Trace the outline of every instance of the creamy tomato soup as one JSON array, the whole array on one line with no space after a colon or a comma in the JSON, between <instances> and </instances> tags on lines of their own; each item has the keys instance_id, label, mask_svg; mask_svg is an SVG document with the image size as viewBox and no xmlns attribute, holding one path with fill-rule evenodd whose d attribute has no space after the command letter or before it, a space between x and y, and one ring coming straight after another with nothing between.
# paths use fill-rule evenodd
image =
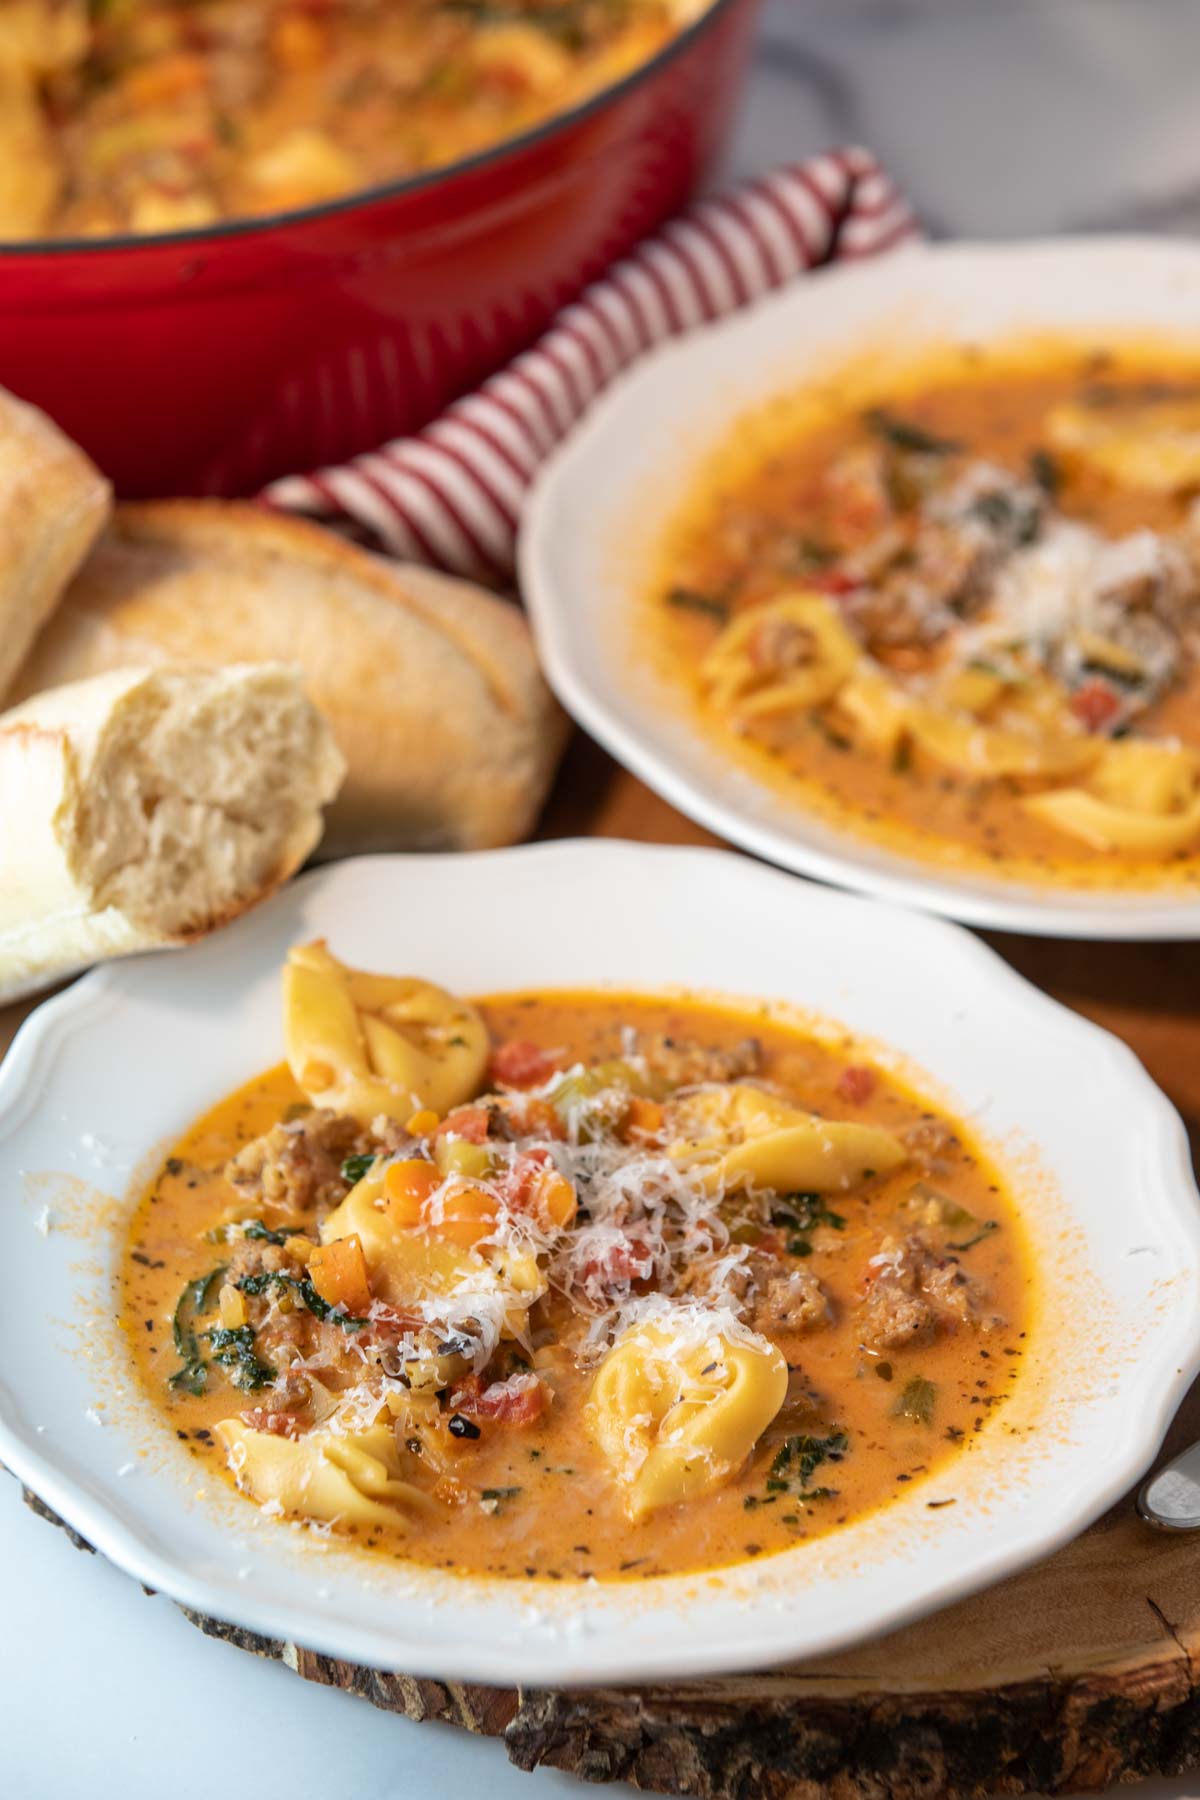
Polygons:
<instances>
[{"instance_id":1,"label":"creamy tomato soup","mask_svg":"<svg viewBox=\"0 0 1200 1800\"><path fill-rule=\"evenodd\" d=\"M287 1061L219 1103L176 1144L135 1211L123 1266L123 1323L140 1378L173 1433L269 1511L331 1527L373 1550L447 1569L508 1576L636 1578L726 1565L801 1545L922 1482L931 1508L953 1503L955 1464L982 1431L1004 1428L1002 1404L1018 1377L1031 1308L1031 1273L1011 1194L964 1127L839 1041L824 1042L762 1010L605 992L503 994L470 1006L423 982L360 974L314 944L294 950L284 977Z\"/></svg>"},{"instance_id":2,"label":"creamy tomato soup","mask_svg":"<svg viewBox=\"0 0 1200 1800\"><path fill-rule=\"evenodd\" d=\"M668 680L684 685L703 725L735 756L821 814L909 853L1031 880L1083 886L1197 884L1200 862L1200 358L1060 345L943 354L886 383L852 372L744 420L668 531L647 625Z\"/></svg>"},{"instance_id":3,"label":"creamy tomato soup","mask_svg":"<svg viewBox=\"0 0 1200 1800\"><path fill-rule=\"evenodd\" d=\"M5 0L0 7L0 240L190 229L230 218L302 207L450 163L523 131L605 87L646 61L707 6L710 0L186 0Z\"/></svg>"}]
</instances>

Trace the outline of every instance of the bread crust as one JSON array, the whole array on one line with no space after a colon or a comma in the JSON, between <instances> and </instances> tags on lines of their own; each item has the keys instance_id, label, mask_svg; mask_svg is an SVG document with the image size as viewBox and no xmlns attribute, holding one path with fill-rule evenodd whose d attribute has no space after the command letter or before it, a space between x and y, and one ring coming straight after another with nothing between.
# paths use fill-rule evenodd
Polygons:
<instances>
[{"instance_id":1,"label":"bread crust","mask_svg":"<svg viewBox=\"0 0 1200 1800\"><path fill-rule=\"evenodd\" d=\"M286 659L304 668L310 694L331 723L349 767L347 781L329 816L322 851L326 856L385 849L471 849L517 842L532 830L565 741L567 725L540 672L528 627L516 607L466 582L382 560L315 525L249 503L182 500L123 505L22 668L13 698L127 663L203 663Z\"/></svg>"},{"instance_id":2,"label":"bread crust","mask_svg":"<svg viewBox=\"0 0 1200 1800\"><path fill-rule=\"evenodd\" d=\"M0 697L8 690L37 635L100 532L111 510L111 488L90 459L41 412L0 388Z\"/></svg>"}]
</instances>

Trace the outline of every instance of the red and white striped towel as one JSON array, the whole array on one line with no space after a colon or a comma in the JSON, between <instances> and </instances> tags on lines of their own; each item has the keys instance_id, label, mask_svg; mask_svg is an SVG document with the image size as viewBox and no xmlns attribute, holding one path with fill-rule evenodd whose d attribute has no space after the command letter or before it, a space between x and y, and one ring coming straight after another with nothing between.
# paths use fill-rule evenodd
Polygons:
<instances>
[{"instance_id":1,"label":"red and white striped towel","mask_svg":"<svg viewBox=\"0 0 1200 1800\"><path fill-rule=\"evenodd\" d=\"M852 147L780 169L719 199L701 202L654 234L568 305L535 345L413 437L399 439L342 466L276 480L261 497L273 506L356 527L393 555L496 584L511 580L520 513L537 470L600 393L642 354L671 338L733 313L820 264L876 255L917 234L908 204L868 151Z\"/></svg>"}]
</instances>

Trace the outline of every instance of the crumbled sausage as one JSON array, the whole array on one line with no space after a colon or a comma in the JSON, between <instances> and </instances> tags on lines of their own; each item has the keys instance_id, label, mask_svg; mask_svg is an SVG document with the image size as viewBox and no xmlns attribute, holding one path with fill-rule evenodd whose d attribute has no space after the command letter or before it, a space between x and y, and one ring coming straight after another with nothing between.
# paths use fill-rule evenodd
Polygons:
<instances>
[{"instance_id":1,"label":"crumbled sausage","mask_svg":"<svg viewBox=\"0 0 1200 1800\"><path fill-rule=\"evenodd\" d=\"M943 1175L948 1172L961 1146L960 1140L950 1127L940 1120L931 1117L920 1121L903 1132L902 1140L913 1161L929 1175Z\"/></svg>"},{"instance_id":2,"label":"crumbled sausage","mask_svg":"<svg viewBox=\"0 0 1200 1800\"><path fill-rule=\"evenodd\" d=\"M941 1326L969 1325L989 1332L1002 1321L985 1310L986 1296L979 1283L963 1268L956 1257L933 1249L919 1232L904 1239L886 1238L870 1267L867 1292L860 1313L860 1341L876 1349L894 1349L931 1340Z\"/></svg>"},{"instance_id":3,"label":"crumbled sausage","mask_svg":"<svg viewBox=\"0 0 1200 1800\"><path fill-rule=\"evenodd\" d=\"M352 1154L370 1154L378 1147L356 1120L323 1110L316 1110L295 1121L278 1125L245 1146L226 1166L226 1178L251 1207L262 1210L267 1216L286 1217L314 1212L320 1217L343 1200L348 1186L341 1174L341 1163Z\"/></svg>"},{"instance_id":4,"label":"crumbled sausage","mask_svg":"<svg viewBox=\"0 0 1200 1800\"><path fill-rule=\"evenodd\" d=\"M270 1391L269 1410L305 1415L313 1394L308 1370L294 1367L298 1364L310 1365L335 1378L347 1373L360 1377L364 1366L350 1338L339 1324L322 1322L304 1303L295 1290L306 1270L284 1247L244 1237L231 1251L226 1280L240 1289L246 1305L248 1321L255 1333L255 1352L278 1373ZM264 1276L281 1278L263 1283L258 1292L246 1291L245 1281Z\"/></svg>"},{"instance_id":5,"label":"crumbled sausage","mask_svg":"<svg viewBox=\"0 0 1200 1800\"><path fill-rule=\"evenodd\" d=\"M772 1275L760 1286L749 1321L753 1329L769 1334L793 1334L813 1329L826 1323L830 1317L829 1303L819 1280L807 1267L800 1267L787 1272Z\"/></svg>"},{"instance_id":6,"label":"crumbled sausage","mask_svg":"<svg viewBox=\"0 0 1200 1800\"><path fill-rule=\"evenodd\" d=\"M759 1039L747 1038L730 1046L706 1046L691 1040L659 1034L640 1043L639 1048L649 1068L673 1086L734 1081L760 1073L762 1050Z\"/></svg>"}]
</instances>

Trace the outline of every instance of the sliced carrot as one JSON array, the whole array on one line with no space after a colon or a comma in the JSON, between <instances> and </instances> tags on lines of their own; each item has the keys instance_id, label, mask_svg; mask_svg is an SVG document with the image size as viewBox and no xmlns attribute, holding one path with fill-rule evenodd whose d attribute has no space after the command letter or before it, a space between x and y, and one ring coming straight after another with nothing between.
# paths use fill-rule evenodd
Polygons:
<instances>
[{"instance_id":1,"label":"sliced carrot","mask_svg":"<svg viewBox=\"0 0 1200 1800\"><path fill-rule=\"evenodd\" d=\"M402 1228L416 1228L422 1221L422 1208L429 1197L442 1183L443 1175L435 1165L425 1159L407 1159L387 1165L382 1186L388 1203L388 1213L393 1223Z\"/></svg>"},{"instance_id":2,"label":"sliced carrot","mask_svg":"<svg viewBox=\"0 0 1200 1800\"><path fill-rule=\"evenodd\" d=\"M151 108L168 104L206 87L210 79L210 65L204 57L186 52L179 52L159 57L133 68L123 77L122 85L123 91L135 108Z\"/></svg>"},{"instance_id":3,"label":"sliced carrot","mask_svg":"<svg viewBox=\"0 0 1200 1800\"><path fill-rule=\"evenodd\" d=\"M536 1181L535 1190L537 1208L552 1225L560 1229L566 1229L574 1220L577 1208L576 1193L573 1185L569 1179L556 1170L547 1172Z\"/></svg>"},{"instance_id":4,"label":"sliced carrot","mask_svg":"<svg viewBox=\"0 0 1200 1800\"><path fill-rule=\"evenodd\" d=\"M448 1241L466 1248L473 1248L495 1230L497 1218L497 1201L485 1188L469 1183L451 1186L436 1209L429 1209L426 1216L430 1229Z\"/></svg>"},{"instance_id":5,"label":"sliced carrot","mask_svg":"<svg viewBox=\"0 0 1200 1800\"><path fill-rule=\"evenodd\" d=\"M665 1120L665 1108L655 1101L636 1096L629 1101L624 1121L626 1132L649 1137L657 1136L662 1131Z\"/></svg>"},{"instance_id":6,"label":"sliced carrot","mask_svg":"<svg viewBox=\"0 0 1200 1800\"><path fill-rule=\"evenodd\" d=\"M356 1233L314 1249L309 1264L309 1274L317 1292L330 1306L342 1306L353 1315L365 1314L370 1309L371 1299L368 1271L360 1240Z\"/></svg>"}]
</instances>

